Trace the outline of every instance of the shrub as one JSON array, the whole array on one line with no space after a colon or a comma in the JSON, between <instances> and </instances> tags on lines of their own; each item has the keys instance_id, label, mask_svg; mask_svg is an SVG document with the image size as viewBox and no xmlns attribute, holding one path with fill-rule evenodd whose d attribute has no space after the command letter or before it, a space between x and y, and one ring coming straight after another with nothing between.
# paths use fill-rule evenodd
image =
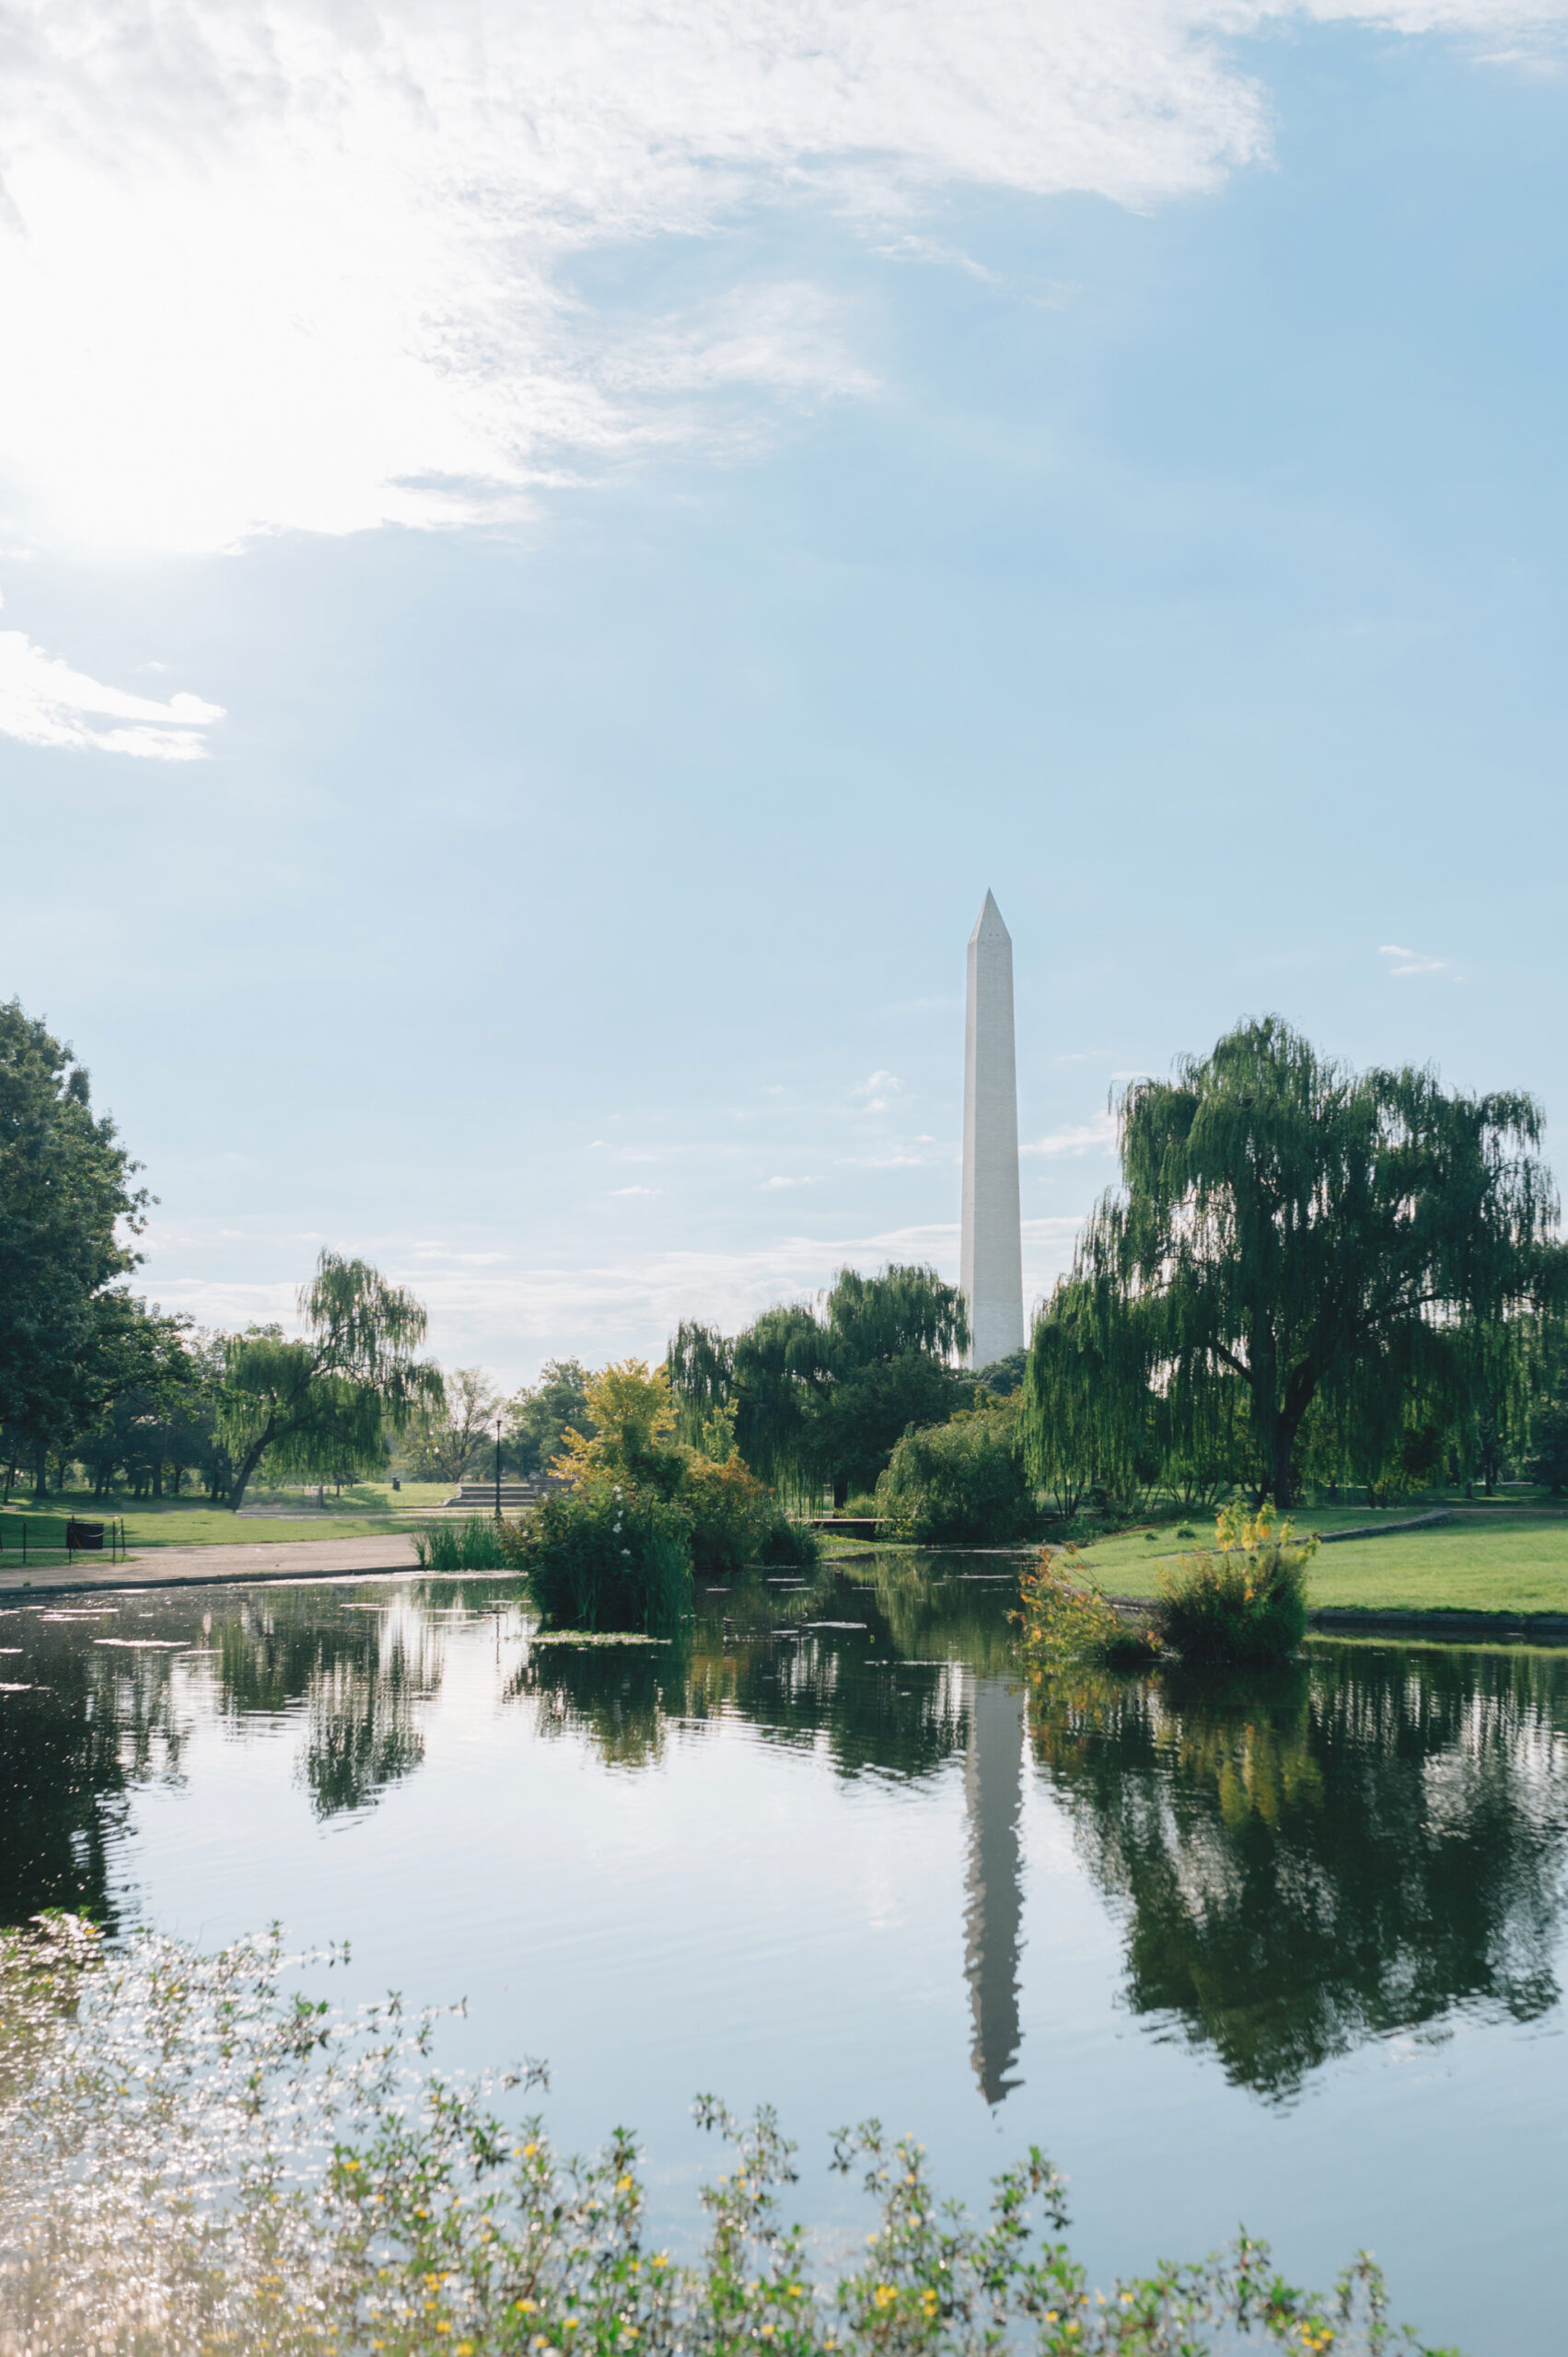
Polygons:
<instances>
[{"instance_id":1,"label":"shrub","mask_svg":"<svg viewBox=\"0 0 1568 2357\"><path fill-rule=\"evenodd\" d=\"M1055 1549L1045 1545L1031 1567L1020 1575L1020 1611L1011 1616L1020 1627L1026 1662L1038 1672L1072 1661L1094 1660L1118 1666L1147 1666L1159 1651L1158 1639L1146 1628L1120 1617L1073 1547Z\"/></svg>"},{"instance_id":2,"label":"shrub","mask_svg":"<svg viewBox=\"0 0 1568 2357\"><path fill-rule=\"evenodd\" d=\"M700 2197L709 2221L704 2247L679 2260L654 2241L634 2136L618 2129L599 2154L578 2160L557 2152L539 2119L502 2118L494 2104L515 2076L487 2084L436 2073L427 2057L431 2020L407 2022L395 2003L348 2014L285 1992L276 1938L208 1955L145 1933L105 1957L89 1928L65 1917L0 1943L0 2351L11 2357L230 2350L253 2357L298 2357L328 2348L400 2357L535 2357L540 2351L639 2351L639 2357L723 2357L772 2345L791 2357L953 2357L1030 2346L1042 2357L1191 2357L1244 2347L1402 2357L1421 2345L1388 2324L1383 2276L1363 2253L1325 2298L1289 2287L1254 2238L1194 2266L1164 2264L1098 2298L1066 2240L1065 2181L1038 2149L997 2177L988 2217L938 2200L922 2146L867 2124L834 2136L833 2165L862 2173L877 2226L853 2258L818 2280L815 2245L780 2212L795 2151L766 2107L746 2123L703 2096L696 2116L734 2154Z\"/></svg>"},{"instance_id":3,"label":"shrub","mask_svg":"<svg viewBox=\"0 0 1568 2357\"><path fill-rule=\"evenodd\" d=\"M780 1569L807 1569L816 1564L820 1558L821 1545L816 1533L805 1526L793 1521L775 1504L773 1520L762 1541L757 1560L761 1565Z\"/></svg>"},{"instance_id":4,"label":"shrub","mask_svg":"<svg viewBox=\"0 0 1568 2357\"><path fill-rule=\"evenodd\" d=\"M654 1635L671 1635L690 1615L692 1596L691 1555L688 1518L679 1506L647 1492L587 1484L542 1501L527 1523L512 1527L504 1540L510 1559L526 1572L535 1604L550 1626L593 1631L633 1631Z\"/></svg>"},{"instance_id":5,"label":"shrub","mask_svg":"<svg viewBox=\"0 0 1568 2357\"><path fill-rule=\"evenodd\" d=\"M512 1559L506 1545L504 1526L498 1526L495 1516L475 1515L437 1522L414 1534L416 1557L421 1569L440 1573L506 1569Z\"/></svg>"},{"instance_id":6,"label":"shrub","mask_svg":"<svg viewBox=\"0 0 1568 2357\"><path fill-rule=\"evenodd\" d=\"M1295 1540L1289 1520L1275 1527L1267 1504L1252 1518L1234 1504L1216 1517L1216 1546L1181 1558L1177 1570L1160 1574L1156 1622L1160 1637L1190 1662L1267 1662L1283 1660L1299 1647L1307 1627L1306 1569L1318 1539Z\"/></svg>"},{"instance_id":7,"label":"shrub","mask_svg":"<svg viewBox=\"0 0 1568 2357\"><path fill-rule=\"evenodd\" d=\"M888 1469L877 1484L877 1515L900 1538L930 1545L1000 1545L1028 1537L1039 1528L1040 1515L1016 1440L1016 1420L1005 1413L982 1410L959 1413L949 1423L906 1434L895 1446Z\"/></svg>"},{"instance_id":8,"label":"shrub","mask_svg":"<svg viewBox=\"0 0 1568 2357\"><path fill-rule=\"evenodd\" d=\"M721 1463L695 1450L689 1455L677 1502L689 1519L693 1561L698 1573L730 1572L759 1559L780 1515L772 1494L735 1454Z\"/></svg>"}]
</instances>

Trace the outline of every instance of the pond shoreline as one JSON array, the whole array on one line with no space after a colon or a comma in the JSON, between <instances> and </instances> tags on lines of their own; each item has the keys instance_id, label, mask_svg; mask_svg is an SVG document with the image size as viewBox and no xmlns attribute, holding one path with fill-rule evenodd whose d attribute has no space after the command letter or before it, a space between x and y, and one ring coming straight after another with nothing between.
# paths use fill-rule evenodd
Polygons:
<instances>
[{"instance_id":1,"label":"pond shoreline","mask_svg":"<svg viewBox=\"0 0 1568 2357\"><path fill-rule=\"evenodd\" d=\"M56 1596L99 1593L148 1593L191 1586L247 1585L315 1585L418 1576L431 1580L470 1578L466 1573L419 1573L418 1565L405 1559L398 1562L352 1562L341 1560L216 1570L197 1565L170 1573L138 1575L134 1565L122 1564L96 1572L24 1580L20 1574L0 1578L0 1595L40 1602ZM1325 1634L1405 1635L1462 1643L1477 1640L1522 1642L1568 1646L1568 1614L1503 1608L1493 1611L1438 1607L1424 1610L1365 1607L1320 1607L1309 1611L1309 1627ZM1154 1609L1154 1596L1109 1596L1112 1608L1132 1618ZM955 1550L906 1548L898 1551L939 1557ZM1027 1553L1034 1550L994 1550L980 1551L997 1556ZM345 1548L366 1545L366 1541L322 1542ZM857 1558L837 1558L845 1569Z\"/></svg>"}]
</instances>

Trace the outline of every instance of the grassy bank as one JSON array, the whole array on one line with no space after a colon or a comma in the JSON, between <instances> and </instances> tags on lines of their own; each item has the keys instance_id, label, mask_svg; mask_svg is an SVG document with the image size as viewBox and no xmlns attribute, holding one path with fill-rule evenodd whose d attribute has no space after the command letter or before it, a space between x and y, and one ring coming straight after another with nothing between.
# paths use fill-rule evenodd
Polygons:
<instances>
[{"instance_id":1,"label":"grassy bank","mask_svg":"<svg viewBox=\"0 0 1568 2357\"><path fill-rule=\"evenodd\" d=\"M1308 1600L1313 1608L1568 1614L1568 1512L1551 1508L1457 1504L1451 1523L1321 1548L1308 1568ZM1084 1559L1111 1596L1151 1595L1157 1568L1180 1550L1169 1525L1152 1541L1138 1533L1097 1542L1084 1550ZM1379 1517L1353 1510L1310 1510L1297 1515L1298 1528L1326 1532L1375 1525ZM1208 1519L1191 1525L1205 1541L1213 1535ZM1407 1519L1407 1511L1389 1511L1388 1522Z\"/></svg>"},{"instance_id":2,"label":"grassy bank","mask_svg":"<svg viewBox=\"0 0 1568 2357\"><path fill-rule=\"evenodd\" d=\"M450 1494L448 1484L406 1484L395 1494L388 1482L345 1485L340 1496L328 1490L323 1504L316 1504L314 1491L252 1491L240 1515L203 1497L135 1501L121 1493L96 1500L89 1491L52 1492L46 1507L35 1506L28 1497L14 1493L9 1505L0 1509L0 1570L19 1567L24 1523L29 1560L47 1565L64 1562L66 1521L72 1517L91 1521L123 1520L127 1550L133 1553L169 1547L283 1542L313 1538L368 1536L405 1527L405 1518L428 1513Z\"/></svg>"}]
</instances>

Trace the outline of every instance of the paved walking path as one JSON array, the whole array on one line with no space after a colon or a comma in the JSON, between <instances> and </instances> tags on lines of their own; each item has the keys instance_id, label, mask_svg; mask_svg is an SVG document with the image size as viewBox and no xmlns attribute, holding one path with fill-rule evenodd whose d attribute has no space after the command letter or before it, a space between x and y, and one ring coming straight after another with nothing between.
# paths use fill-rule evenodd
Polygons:
<instances>
[{"instance_id":1,"label":"paved walking path","mask_svg":"<svg viewBox=\"0 0 1568 2357\"><path fill-rule=\"evenodd\" d=\"M15 1591L29 1584L37 1592L229 1582L292 1575L316 1577L409 1570L417 1563L412 1534L392 1530L384 1536L161 1548L134 1552L117 1565L79 1555L74 1564L24 1571L8 1565L0 1575L0 1591Z\"/></svg>"}]
</instances>

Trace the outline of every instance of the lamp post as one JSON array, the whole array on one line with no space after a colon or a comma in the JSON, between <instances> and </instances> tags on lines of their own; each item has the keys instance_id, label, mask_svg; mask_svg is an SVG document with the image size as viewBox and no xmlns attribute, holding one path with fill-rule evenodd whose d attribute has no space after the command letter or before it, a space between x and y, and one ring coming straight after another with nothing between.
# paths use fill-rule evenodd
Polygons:
<instances>
[{"instance_id":1,"label":"lamp post","mask_svg":"<svg viewBox=\"0 0 1568 2357\"><path fill-rule=\"evenodd\" d=\"M502 1514L501 1498L502 1469L502 1433L503 1416L498 1413L495 1422L496 1434L495 1446L494 1474L495 1503L494 1509L495 1517L499 1522Z\"/></svg>"}]
</instances>

